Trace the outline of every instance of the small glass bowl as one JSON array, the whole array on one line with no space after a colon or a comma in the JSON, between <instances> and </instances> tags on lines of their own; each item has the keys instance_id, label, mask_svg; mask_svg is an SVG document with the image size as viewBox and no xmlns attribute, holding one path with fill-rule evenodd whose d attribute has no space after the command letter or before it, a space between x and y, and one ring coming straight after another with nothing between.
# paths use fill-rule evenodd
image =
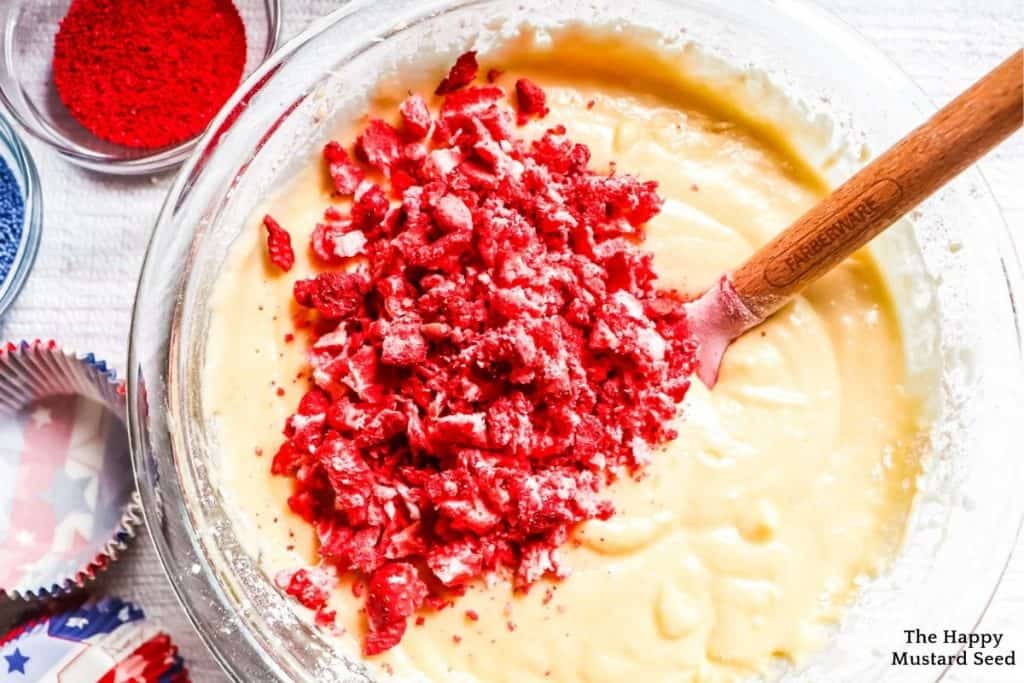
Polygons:
<instances>
[{"instance_id":1,"label":"small glass bowl","mask_svg":"<svg viewBox=\"0 0 1024 683\"><path fill-rule=\"evenodd\" d=\"M16 256L6 277L0 284L0 318L8 310L20 292L33 265L38 250L42 228L42 205L39 176L35 165L26 147L5 118L0 115L0 156L9 168L19 186L24 208L24 217L21 236Z\"/></svg>"},{"instance_id":2,"label":"small glass bowl","mask_svg":"<svg viewBox=\"0 0 1024 683\"><path fill-rule=\"evenodd\" d=\"M138 175L158 172L175 167L186 159L195 145L199 135L175 146L154 150L131 149L101 140L82 127L71 115L61 101L53 84L52 69L53 42L60 23L73 0L6 0L0 4L0 98L20 125L33 136L49 144L72 163L96 171L117 175ZM280 39L282 9L280 0L235 0L244 23L248 45L245 77L257 69L276 48Z\"/></svg>"}]
</instances>

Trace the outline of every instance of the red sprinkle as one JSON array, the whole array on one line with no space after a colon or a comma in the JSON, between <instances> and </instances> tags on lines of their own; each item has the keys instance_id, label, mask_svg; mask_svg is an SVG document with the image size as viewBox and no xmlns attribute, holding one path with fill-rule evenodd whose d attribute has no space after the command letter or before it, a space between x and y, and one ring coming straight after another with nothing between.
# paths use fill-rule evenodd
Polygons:
<instances>
[{"instance_id":1,"label":"red sprinkle","mask_svg":"<svg viewBox=\"0 0 1024 683\"><path fill-rule=\"evenodd\" d=\"M479 614L474 610L467 610L465 615L469 620L474 621L479 621Z\"/></svg>"},{"instance_id":2,"label":"red sprinkle","mask_svg":"<svg viewBox=\"0 0 1024 683\"><path fill-rule=\"evenodd\" d=\"M651 254L641 249L645 223L662 207L655 185L627 175L589 170L589 148L571 141L558 125L533 142L516 137L513 112L501 87L465 87L445 97L430 140L409 144L386 121L372 120L356 144L358 158L391 176L385 187L363 180L348 211L333 208L311 240L313 250L340 267L294 283L294 300L313 317L310 339L311 386L284 427L285 440L273 460L271 472L296 479L291 510L316 527L323 562L368 581L366 654L380 653L399 642L413 613L450 606L470 582L492 572L508 578L522 591L541 578L567 575L558 553L577 523L613 514L602 490L622 475L639 475L654 446L675 437L670 425L687 390L695 348L679 298L656 288ZM358 231L364 242L358 253L337 249L338 241ZM526 108L536 112L544 99L528 88Z\"/></svg>"},{"instance_id":3,"label":"red sprinkle","mask_svg":"<svg viewBox=\"0 0 1024 683\"><path fill-rule=\"evenodd\" d=\"M294 264L295 257L292 247L290 234L274 219L267 214L262 221L268 233L267 243L270 261L285 271L289 271Z\"/></svg>"},{"instance_id":4,"label":"red sprinkle","mask_svg":"<svg viewBox=\"0 0 1024 683\"><path fill-rule=\"evenodd\" d=\"M486 76L487 82L491 83L495 82L504 72L498 69L493 68L488 70Z\"/></svg>"},{"instance_id":5,"label":"red sprinkle","mask_svg":"<svg viewBox=\"0 0 1024 683\"><path fill-rule=\"evenodd\" d=\"M435 90L435 95L443 95L451 93L467 85L474 80L478 71L478 65L475 51L469 51L459 56L446 78L444 78Z\"/></svg>"},{"instance_id":6,"label":"red sprinkle","mask_svg":"<svg viewBox=\"0 0 1024 683\"><path fill-rule=\"evenodd\" d=\"M54 44L53 75L57 93L74 118L98 138L123 146L141 149L157 149L181 143L201 133L241 81L246 61L246 39L244 23L231 0L73 0L59 27Z\"/></svg>"}]
</instances>

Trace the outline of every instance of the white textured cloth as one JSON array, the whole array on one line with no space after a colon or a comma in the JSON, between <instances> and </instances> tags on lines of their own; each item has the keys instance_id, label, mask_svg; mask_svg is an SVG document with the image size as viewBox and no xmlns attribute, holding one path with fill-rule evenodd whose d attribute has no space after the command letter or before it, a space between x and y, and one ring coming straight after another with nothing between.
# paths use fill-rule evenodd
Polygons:
<instances>
[{"instance_id":1,"label":"white textured cloth","mask_svg":"<svg viewBox=\"0 0 1024 683\"><path fill-rule=\"evenodd\" d=\"M45 223L37 263L14 309L0 323L0 340L53 336L68 348L92 351L123 372L133 293L149 235L172 175L127 179L105 177L75 168L40 143L29 141L42 177ZM902 2L878 0L831 0L823 3L864 34L906 70L936 102L944 102L1021 45L1024 34L1024 4L1017 0ZM194 633L169 587L144 530L127 555L99 580L96 590L138 601L152 619L165 627L179 644L196 681L214 683L226 679ZM1013 668L969 668L954 672L948 680L990 682L1024 680L1024 548L1019 544L1017 554L979 630L1005 633L1003 649L1018 649L1018 665ZM1024 137L1019 133L981 164L1020 248L1024 249L1024 195L1018 186L1024 174ZM342 4L339 0L285 0L285 36L294 35L314 19ZM12 622L21 607L0 600L0 633Z\"/></svg>"}]
</instances>

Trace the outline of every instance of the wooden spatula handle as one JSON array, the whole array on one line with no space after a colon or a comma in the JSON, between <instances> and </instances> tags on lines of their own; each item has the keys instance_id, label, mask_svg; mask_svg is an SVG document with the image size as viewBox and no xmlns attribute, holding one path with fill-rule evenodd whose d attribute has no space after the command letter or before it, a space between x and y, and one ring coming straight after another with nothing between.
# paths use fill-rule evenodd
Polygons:
<instances>
[{"instance_id":1,"label":"wooden spatula handle","mask_svg":"<svg viewBox=\"0 0 1024 683\"><path fill-rule=\"evenodd\" d=\"M1021 126L1024 109L1022 98L1022 51L1017 52L861 171L763 247L730 276L734 289L752 314L763 320L800 290L842 261Z\"/></svg>"}]
</instances>

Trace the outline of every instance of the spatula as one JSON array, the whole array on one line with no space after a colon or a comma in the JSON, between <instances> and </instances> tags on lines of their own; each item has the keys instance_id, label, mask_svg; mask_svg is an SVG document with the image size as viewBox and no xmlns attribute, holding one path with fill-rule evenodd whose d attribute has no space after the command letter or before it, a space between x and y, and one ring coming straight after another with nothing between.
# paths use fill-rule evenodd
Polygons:
<instances>
[{"instance_id":1,"label":"spatula","mask_svg":"<svg viewBox=\"0 0 1024 683\"><path fill-rule=\"evenodd\" d=\"M723 354L734 339L765 320L795 295L852 254L1020 127L1024 113L1022 97L1022 51L1018 51L830 194L697 299L685 305L699 346L697 375L710 389L716 383Z\"/></svg>"}]
</instances>

